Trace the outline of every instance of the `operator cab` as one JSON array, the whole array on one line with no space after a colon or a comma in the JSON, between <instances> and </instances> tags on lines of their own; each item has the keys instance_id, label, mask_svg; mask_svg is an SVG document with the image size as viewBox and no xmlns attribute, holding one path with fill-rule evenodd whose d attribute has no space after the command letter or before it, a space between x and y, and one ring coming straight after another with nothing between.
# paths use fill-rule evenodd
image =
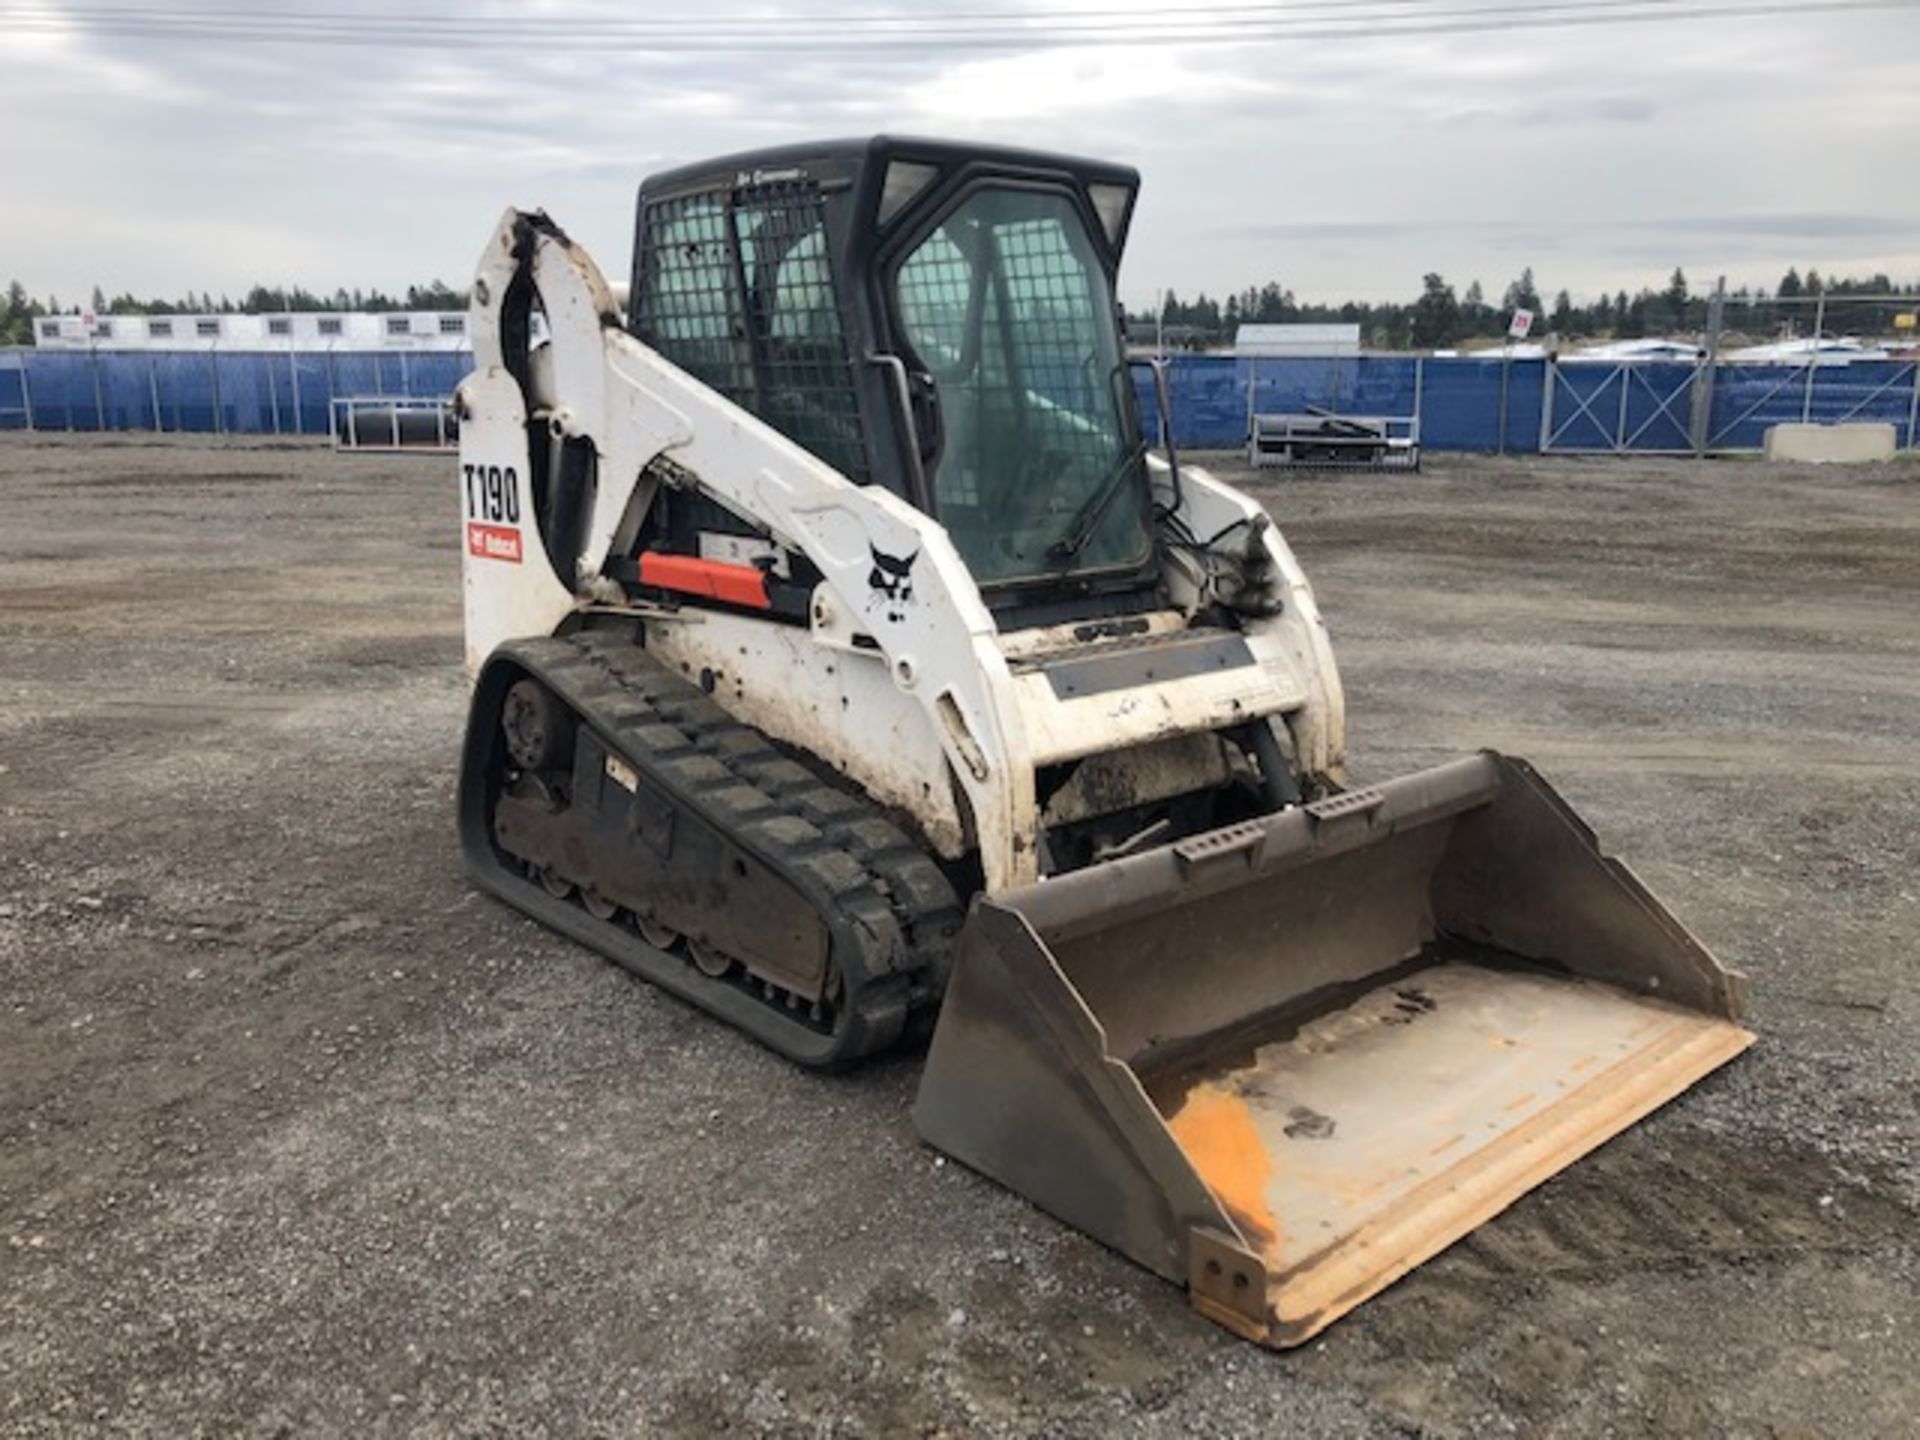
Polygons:
<instances>
[{"instance_id":1,"label":"operator cab","mask_svg":"<svg viewBox=\"0 0 1920 1440\"><path fill-rule=\"evenodd\" d=\"M883 136L740 155L653 177L641 185L629 325L636 337L860 484L881 484L941 521L1003 625L1028 625L1156 605L1158 572L1141 426L1115 299L1115 277L1139 180L1134 169L1066 157Z\"/></svg>"}]
</instances>

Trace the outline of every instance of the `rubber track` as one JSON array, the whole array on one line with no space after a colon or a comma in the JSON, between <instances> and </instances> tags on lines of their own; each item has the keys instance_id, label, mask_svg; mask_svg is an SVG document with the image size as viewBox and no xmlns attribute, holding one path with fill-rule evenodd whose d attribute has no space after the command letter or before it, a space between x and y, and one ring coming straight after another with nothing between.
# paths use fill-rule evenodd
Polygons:
<instances>
[{"instance_id":1,"label":"rubber track","mask_svg":"<svg viewBox=\"0 0 1920 1440\"><path fill-rule=\"evenodd\" d=\"M898 1007L899 986L880 984L889 973L904 978L908 1028L918 1013L930 1019L944 988L963 912L953 887L932 859L871 802L836 787L807 766L781 752L761 732L735 719L696 686L661 664L619 630L585 630L571 635L510 645L503 652L545 676L588 725L646 775L665 781L719 830L736 836L815 897L825 896L863 939L865 982L843 997L843 1005ZM782 1001L769 997L764 1004L770 1015L796 1025ZM902 1029L877 1013L869 1017L878 1034L896 1034Z\"/></svg>"}]
</instances>

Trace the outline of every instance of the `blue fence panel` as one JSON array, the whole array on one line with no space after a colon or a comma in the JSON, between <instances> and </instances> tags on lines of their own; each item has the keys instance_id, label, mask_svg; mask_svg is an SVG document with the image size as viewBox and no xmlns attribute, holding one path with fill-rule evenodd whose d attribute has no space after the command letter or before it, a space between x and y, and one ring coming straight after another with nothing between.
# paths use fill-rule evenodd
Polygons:
<instances>
[{"instance_id":1,"label":"blue fence panel","mask_svg":"<svg viewBox=\"0 0 1920 1440\"><path fill-rule=\"evenodd\" d=\"M213 432L217 427L217 376L210 353L174 352L154 355L156 380L162 399L161 409L166 429L170 431Z\"/></svg>"},{"instance_id":2,"label":"blue fence panel","mask_svg":"<svg viewBox=\"0 0 1920 1440\"><path fill-rule=\"evenodd\" d=\"M1914 361L1863 362L1815 368L1811 419L1816 423L1879 422L1895 424L1898 438L1907 439L1907 423L1913 401Z\"/></svg>"},{"instance_id":3,"label":"blue fence panel","mask_svg":"<svg viewBox=\"0 0 1920 1440\"><path fill-rule=\"evenodd\" d=\"M1622 398L1630 383L1627 366L1614 363L1569 363L1556 366L1552 380L1554 391L1550 430L1547 438L1551 450L1610 452L1620 431Z\"/></svg>"},{"instance_id":4,"label":"blue fence panel","mask_svg":"<svg viewBox=\"0 0 1920 1440\"><path fill-rule=\"evenodd\" d=\"M1422 405L1423 361L1412 356L1380 356L1368 358L1347 372L1353 377L1342 403L1347 413L1384 416L1414 415Z\"/></svg>"},{"instance_id":5,"label":"blue fence panel","mask_svg":"<svg viewBox=\"0 0 1920 1440\"><path fill-rule=\"evenodd\" d=\"M1700 372L1692 362L1644 361L1573 361L1561 362L1551 373L1554 393L1546 444L1553 453L1588 452L1692 453L1692 398Z\"/></svg>"},{"instance_id":6,"label":"blue fence panel","mask_svg":"<svg viewBox=\"0 0 1920 1440\"><path fill-rule=\"evenodd\" d=\"M1539 450L1544 386L1554 384L1550 448L1556 451L1688 451L1694 369L1685 363L1636 362L1630 366L1473 357L1417 360L1407 356L1251 359L1195 353L1166 362L1176 442L1185 447L1236 448L1246 443L1248 413L1300 413L1322 408L1349 415L1420 416L1422 444L1433 450L1530 453ZM97 352L20 350L0 352L0 429L137 430L325 435L329 432L333 396L448 397L472 366L468 352ZM1805 366L1723 365L1716 374L1709 449L1756 449L1768 426L1809 416L1816 421L1866 420L1893 423L1902 444L1914 446L1915 362L1889 361L1814 368L1809 407ZM1137 365L1132 373L1151 434L1157 413L1150 370Z\"/></svg>"},{"instance_id":7,"label":"blue fence panel","mask_svg":"<svg viewBox=\"0 0 1920 1440\"><path fill-rule=\"evenodd\" d=\"M411 388L405 393L422 398L450 397L459 384L474 369L471 354L464 352L426 352L411 356Z\"/></svg>"},{"instance_id":8,"label":"blue fence panel","mask_svg":"<svg viewBox=\"0 0 1920 1440\"><path fill-rule=\"evenodd\" d=\"M1424 449L1490 452L1500 450L1500 361L1461 357L1428 359L1424 362L1422 383L1421 440ZM1508 428L1510 435L1525 433L1516 422L1514 401L1515 377L1525 366L1539 363L1522 361L1510 364L1508 377L1509 393ZM1537 444L1538 384L1530 392L1535 396L1531 417L1534 435L1523 440L1523 448L1532 449Z\"/></svg>"},{"instance_id":9,"label":"blue fence panel","mask_svg":"<svg viewBox=\"0 0 1920 1440\"><path fill-rule=\"evenodd\" d=\"M1710 449L1759 449L1763 444L1766 429L1775 424L1800 421L1809 375L1805 366L1740 364L1721 367L1716 376L1709 435Z\"/></svg>"},{"instance_id":10,"label":"blue fence panel","mask_svg":"<svg viewBox=\"0 0 1920 1440\"><path fill-rule=\"evenodd\" d=\"M1216 448L1242 445L1246 437L1246 412L1244 363L1231 356L1183 355L1167 361L1169 400L1176 444L1183 447ZM1141 410L1149 434L1158 442L1157 407L1151 373L1143 364L1132 368Z\"/></svg>"},{"instance_id":11,"label":"blue fence panel","mask_svg":"<svg viewBox=\"0 0 1920 1440\"><path fill-rule=\"evenodd\" d=\"M1692 414L1693 392L1700 368L1691 362L1648 361L1635 363L1629 367L1626 426L1622 438L1623 448L1641 452L1692 452Z\"/></svg>"},{"instance_id":12,"label":"blue fence panel","mask_svg":"<svg viewBox=\"0 0 1920 1440\"><path fill-rule=\"evenodd\" d=\"M1505 406L1504 446L1495 445L1507 453L1538 453L1540 418L1547 378L1547 363L1543 360L1514 360L1508 366L1507 391ZM1500 435L1498 384L1495 380L1495 432L1497 440Z\"/></svg>"},{"instance_id":13,"label":"blue fence panel","mask_svg":"<svg viewBox=\"0 0 1920 1440\"><path fill-rule=\"evenodd\" d=\"M23 429L27 427L29 414L25 371L17 354L0 352L0 430Z\"/></svg>"},{"instance_id":14,"label":"blue fence panel","mask_svg":"<svg viewBox=\"0 0 1920 1440\"><path fill-rule=\"evenodd\" d=\"M336 396L360 396L383 395L388 392L381 382L381 356L377 354L353 353L335 353L331 355L332 369L332 394Z\"/></svg>"},{"instance_id":15,"label":"blue fence panel","mask_svg":"<svg viewBox=\"0 0 1920 1440\"><path fill-rule=\"evenodd\" d=\"M1246 443L1249 413L1308 413L1319 408L1346 415L1409 416L1420 411L1422 444L1436 450L1497 451L1502 448L1502 362L1497 358L1420 359L1408 356L1238 358L1212 355L1181 355L1168 360L1168 380L1176 443L1191 448L1231 448ZM1505 450L1523 453L1537 451L1546 367L1542 360L1518 360L1505 363ZM1155 408L1150 373L1138 367L1134 373L1143 413L1151 423Z\"/></svg>"},{"instance_id":16,"label":"blue fence panel","mask_svg":"<svg viewBox=\"0 0 1920 1440\"><path fill-rule=\"evenodd\" d=\"M1410 416L1415 412L1418 362L1414 357L1379 356L1334 358L1252 359L1245 362L1251 377L1253 412L1263 414L1301 414L1323 409L1346 415Z\"/></svg>"},{"instance_id":17,"label":"blue fence panel","mask_svg":"<svg viewBox=\"0 0 1920 1440\"><path fill-rule=\"evenodd\" d=\"M20 349L0 352L0 428L89 431L123 430L325 435L330 432L332 398L337 395L385 395L447 398L473 365L467 352L377 353L354 352L144 351L47 351Z\"/></svg>"},{"instance_id":18,"label":"blue fence panel","mask_svg":"<svg viewBox=\"0 0 1920 1440\"><path fill-rule=\"evenodd\" d=\"M157 428L154 415L155 388L145 355L113 353L97 356L97 380L103 403L97 418L107 430L149 431Z\"/></svg>"},{"instance_id":19,"label":"blue fence panel","mask_svg":"<svg viewBox=\"0 0 1920 1440\"><path fill-rule=\"evenodd\" d=\"M263 370L254 355L221 353L213 356L217 394L216 429L222 432L257 433L269 429Z\"/></svg>"},{"instance_id":20,"label":"blue fence panel","mask_svg":"<svg viewBox=\"0 0 1920 1440\"><path fill-rule=\"evenodd\" d=\"M1803 365L1725 365L1716 376L1710 431L1712 449L1759 449L1769 426L1809 419L1814 422L1873 421L1894 424L1898 441L1911 448L1918 442L1914 422L1916 363L1906 360L1864 362L1809 368Z\"/></svg>"},{"instance_id":21,"label":"blue fence panel","mask_svg":"<svg viewBox=\"0 0 1920 1440\"><path fill-rule=\"evenodd\" d=\"M51 430L90 430L98 427L92 365L87 353L50 353L35 356L29 364L29 379L33 392L34 420L36 428Z\"/></svg>"},{"instance_id":22,"label":"blue fence panel","mask_svg":"<svg viewBox=\"0 0 1920 1440\"><path fill-rule=\"evenodd\" d=\"M330 356L323 353L304 352L290 355L288 389L295 417L292 429L295 434L329 434L331 386Z\"/></svg>"}]
</instances>

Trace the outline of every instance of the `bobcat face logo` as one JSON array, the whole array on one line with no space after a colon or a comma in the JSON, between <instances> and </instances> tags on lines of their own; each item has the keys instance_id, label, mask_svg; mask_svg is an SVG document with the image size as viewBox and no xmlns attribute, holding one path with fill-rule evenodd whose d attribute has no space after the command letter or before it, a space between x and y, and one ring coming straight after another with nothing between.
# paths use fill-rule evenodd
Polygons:
<instances>
[{"instance_id":1,"label":"bobcat face logo","mask_svg":"<svg viewBox=\"0 0 1920 1440\"><path fill-rule=\"evenodd\" d=\"M870 552L873 562L868 579L872 594L868 608L880 607L888 620L896 623L904 619L904 608L912 601L913 589L911 570L919 555L917 550L903 558L883 553L870 543Z\"/></svg>"}]
</instances>

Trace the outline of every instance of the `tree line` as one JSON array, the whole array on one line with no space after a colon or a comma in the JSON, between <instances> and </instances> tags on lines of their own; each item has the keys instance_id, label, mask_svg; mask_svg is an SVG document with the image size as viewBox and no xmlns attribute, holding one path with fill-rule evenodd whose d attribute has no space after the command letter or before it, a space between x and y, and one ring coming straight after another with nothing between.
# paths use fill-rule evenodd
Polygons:
<instances>
[{"instance_id":1,"label":"tree line","mask_svg":"<svg viewBox=\"0 0 1920 1440\"><path fill-rule=\"evenodd\" d=\"M129 293L110 296L95 285L86 308L96 315L269 314L290 312L327 312L456 311L468 308L468 291L453 289L437 279L425 285L409 285L401 296L390 295L379 289L339 288L329 295L294 287L253 286L237 302L231 296L189 292L178 298L141 298ZM32 343L32 321L43 316L74 312L74 306L63 307L57 295L43 301L30 295L17 279L8 286L0 308L0 345L22 345Z\"/></svg>"},{"instance_id":2,"label":"tree line","mask_svg":"<svg viewBox=\"0 0 1920 1440\"><path fill-rule=\"evenodd\" d=\"M1577 304L1565 288L1545 301L1529 266L1491 303L1480 281L1474 279L1461 295L1438 272L1425 274L1420 295L1410 303L1303 303L1277 281L1215 299L1203 292L1186 302L1169 290L1158 313L1128 314L1129 334L1142 341L1170 327L1169 343L1197 346L1230 340L1241 323L1358 323L1364 347L1384 350L1449 348L1466 342L1503 338L1516 308L1534 312L1534 337L1553 336L1561 340L1700 335L1706 330L1709 294L1695 291L1679 267L1662 290L1620 291ZM1812 305L1777 303L1833 294L1891 295L1920 287L1897 285L1884 273L1865 278L1824 277L1812 267L1804 273L1791 267L1773 290L1743 286L1727 293L1723 314L1725 330L1750 336L1772 336L1787 327L1802 335L1811 333L1817 312ZM1827 334L1877 334L1889 327L1891 311L1887 306L1837 301L1828 306L1823 323Z\"/></svg>"},{"instance_id":3,"label":"tree line","mask_svg":"<svg viewBox=\"0 0 1920 1440\"><path fill-rule=\"evenodd\" d=\"M1535 313L1534 333L1569 340L1701 334L1707 325L1707 294L1695 291L1678 267L1663 290L1621 291L1577 304L1565 288L1545 303L1529 266L1492 301L1477 279L1460 295L1438 272L1425 274L1420 295L1411 302L1301 302L1277 280L1216 299L1203 292L1186 302L1169 290L1159 311L1127 315L1130 334L1142 341L1171 326L1170 343L1188 345L1227 342L1241 323L1358 323L1364 346L1374 349L1432 349L1503 337L1516 307ZM178 298L141 298L128 293L111 296L94 286L87 308L97 315L266 314L294 311L449 311L466 309L468 294L436 280L392 296L382 291L340 288L328 294L299 287L252 286L240 299L189 292ZM1789 326L1799 335L1812 332L1814 307L1780 303L1827 293L1885 295L1919 287L1895 285L1888 276L1832 278L1792 268L1772 290L1744 287L1728 292L1723 323L1733 333L1770 336ZM69 312L54 295L42 302L14 280L0 306L0 345L31 344L35 318ZM1874 334L1888 326L1888 307L1834 302L1823 319L1828 334Z\"/></svg>"}]
</instances>

